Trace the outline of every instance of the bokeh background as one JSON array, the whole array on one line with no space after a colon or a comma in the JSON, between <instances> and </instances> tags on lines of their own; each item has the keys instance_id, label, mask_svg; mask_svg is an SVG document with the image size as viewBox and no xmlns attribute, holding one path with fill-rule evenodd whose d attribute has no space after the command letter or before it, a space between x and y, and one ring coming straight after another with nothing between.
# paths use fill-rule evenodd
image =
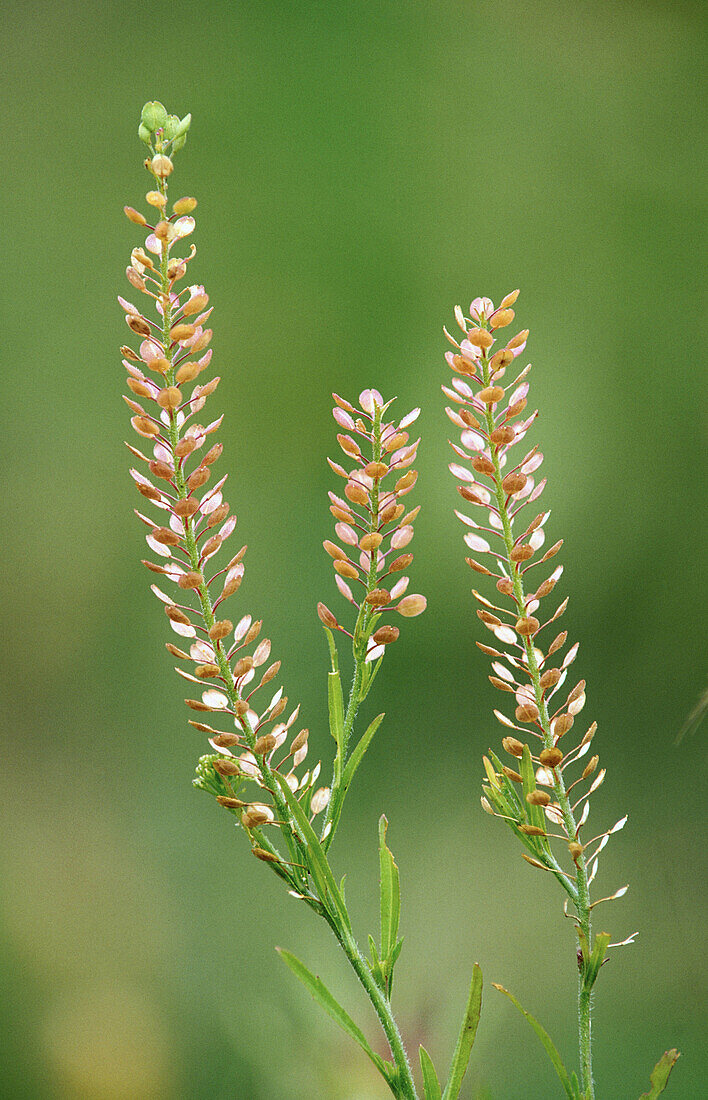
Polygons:
<instances>
[{"instance_id":1,"label":"bokeh background","mask_svg":"<svg viewBox=\"0 0 708 1100\"><path fill-rule=\"evenodd\" d=\"M0 1092L4 1098L78 1100L378 1100L385 1092L369 1065L310 1000L272 950L286 945L322 974L373 1036L376 1024L329 936L248 853L230 818L189 785L203 743L189 726L164 642L169 634L138 561L145 549L123 443L128 431L118 347L127 334L115 299L136 231L122 216L123 203L140 206L147 181L136 131L141 104L152 97L195 120L172 189L199 197L194 274L211 292L230 497L250 552L238 605L265 618L291 698L300 698L315 752L329 758L325 697L326 646L314 612L318 598L340 607L321 540L329 534L327 454L334 451L330 390L353 396L370 384L423 409L414 589L428 595L428 613L407 625L366 707L388 715L351 794L333 861L345 870L360 934L376 925L376 819L385 809L403 884L405 942L395 996L404 1030L446 1066L474 959L487 977L484 1011L464 1097L540 1100L558 1091L537 1039L490 983L503 982L542 1020L571 1063L575 1051L573 939L556 885L524 864L507 830L479 811L480 754L499 737L457 520L442 396L444 337L455 303L522 287L517 319L529 328L553 536L564 536L566 627L583 643L575 669L586 678L607 780L594 799L593 818L600 828L628 811L630 823L605 853L598 889L632 883L627 897L597 915L617 939L639 929L637 945L613 954L599 985L596 1018L598 1093L607 1100L638 1097L660 1052L674 1044L684 1052L669 1089L673 1098L702 1096L707 1068L702 1045L705 931L701 916L705 728L676 737L705 686L701 395L702 35L701 4L621 0L585 4L429 1L76 3L7 6L3 18L3 393L4 529Z\"/></svg>"}]
</instances>

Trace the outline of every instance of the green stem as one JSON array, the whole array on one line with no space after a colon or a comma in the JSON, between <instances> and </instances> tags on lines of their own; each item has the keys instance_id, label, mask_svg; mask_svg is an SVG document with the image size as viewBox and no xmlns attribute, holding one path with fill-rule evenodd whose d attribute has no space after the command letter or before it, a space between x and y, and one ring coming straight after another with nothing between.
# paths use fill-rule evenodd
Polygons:
<instances>
[{"instance_id":1,"label":"green stem","mask_svg":"<svg viewBox=\"0 0 708 1100\"><path fill-rule=\"evenodd\" d=\"M509 573L513 586L513 595L519 618L526 616L526 603L522 572L519 565L511 560L511 553L515 542L509 513L508 498L502 486L502 475L499 457L499 447L490 442L490 453L495 470L494 477L496 499L503 530L503 538L507 554ZM578 988L579 1047L582 1084L587 1100L594 1100L594 1088L592 1074L591 1030L591 1003L589 990L585 990L584 977L581 969ZM539 712L539 723L542 729L544 748L550 748L554 745L547 705L540 679L541 675L533 643L528 636L523 639L528 670ZM576 873L576 888L573 899L580 929L584 932L587 944L591 946L591 922L587 867L583 852L575 859ZM568 838L577 839L578 828L560 769L553 768L554 792L561 811ZM482 356L483 378L485 388L491 384L491 371L486 352ZM492 411L488 405L485 415L488 437L495 427Z\"/></svg>"},{"instance_id":2,"label":"green stem","mask_svg":"<svg viewBox=\"0 0 708 1100\"><path fill-rule=\"evenodd\" d=\"M335 922L328 913L326 918L346 956L368 996L377 1014L388 1042L394 1062L398 1071L396 1083L388 1082L394 1095L405 1100L419 1100L404 1044L389 1002L384 993L375 981L367 963L351 933Z\"/></svg>"}]
</instances>

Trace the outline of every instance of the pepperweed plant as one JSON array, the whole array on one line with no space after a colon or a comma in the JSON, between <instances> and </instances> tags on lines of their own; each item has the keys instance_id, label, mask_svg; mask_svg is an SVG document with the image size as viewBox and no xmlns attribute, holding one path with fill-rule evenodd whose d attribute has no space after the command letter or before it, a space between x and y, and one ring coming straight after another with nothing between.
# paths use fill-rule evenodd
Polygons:
<instances>
[{"instance_id":1,"label":"pepperweed plant","mask_svg":"<svg viewBox=\"0 0 708 1100\"><path fill-rule=\"evenodd\" d=\"M399 871L387 843L387 820L379 820L380 932L364 953L353 931L342 880L336 878L330 853L351 784L384 714L361 731L357 714L400 631L397 624L426 610L425 596L409 592L410 546L419 509L404 499L415 489L417 444L408 434L420 410L396 420L391 404L374 388L359 394L358 405L334 394L341 462L329 460L339 491L329 493L335 540L325 542L340 596L351 606L339 618L321 601L317 610L328 644L327 694L333 757L328 787L318 764L308 763L309 734L279 683L280 665L253 616L229 611L243 579L245 548L225 552L237 521L224 497L225 476L212 477L223 448L215 438L222 420L202 414L220 379L210 375L210 301L203 285L186 281L197 250L182 243L194 233L196 198L167 196L176 156L186 141L191 119L168 115L161 102L144 106L138 134L148 148L146 213L125 206L126 217L146 235L132 251L126 274L131 287L149 300L144 311L125 298L118 298L137 345L122 348L133 428L143 443L129 448L137 463L130 473L151 514L138 511L151 557L143 563L157 577L152 587L178 640L166 644L189 691L190 725L205 738L208 750L198 761L194 783L231 817L251 853L281 879L289 894L326 922L374 1007L389 1050L383 1057L317 976L291 952L279 949L284 961L325 1011L364 1050L396 1098L450 1100L459 1097L481 1012L482 974L474 964L468 1000L444 1086L428 1053L419 1047L420 1073L413 1071L392 1007L394 971L401 951ZM506 608L475 592L482 620L502 647L479 645L493 660L492 684L514 698L514 717L496 712L509 731L501 744L519 770L504 764L493 752L485 762L484 810L506 821L524 846L527 861L557 878L578 931L580 1078L566 1071L545 1030L524 1012L546 1048L568 1097L594 1098L591 1055L591 995L611 937L592 933L590 890L602 848L626 819L586 841L589 798L605 776L590 752L594 724L573 748L567 736L586 699L582 680L566 694L565 682L577 645L557 664L566 633L541 647L537 636L563 613L565 602L542 626L537 614L562 574L560 566L537 584L529 569L554 557L560 542L539 558L548 512L526 522L524 508L539 497L546 482L533 483L542 458L535 447L514 465L516 451L537 414L524 418L528 367L506 388L499 384L524 350L527 332L492 352L496 332L513 320L514 292L495 311L489 299L475 299L468 318L456 310L464 337L447 359L457 376L446 393L457 407L447 411L462 433L452 468L465 501L476 506L480 522L463 514L472 569L493 579ZM650 1098L662 1092L678 1052L669 1051L654 1070ZM345 704L338 647L352 648L353 678Z\"/></svg>"}]
</instances>

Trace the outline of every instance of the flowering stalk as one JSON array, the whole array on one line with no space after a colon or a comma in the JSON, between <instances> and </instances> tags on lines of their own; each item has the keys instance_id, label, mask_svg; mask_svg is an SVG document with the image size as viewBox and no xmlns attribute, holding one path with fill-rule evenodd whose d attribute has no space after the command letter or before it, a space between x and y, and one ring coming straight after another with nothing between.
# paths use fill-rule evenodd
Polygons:
<instances>
[{"instance_id":1,"label":"flowering stalk","mask_svg":"<svg viewBox=\"0 0 708 1100\"><path fill-rule=\"evenodd\" d=\"M350 752L356 715L374 680L387 646L398 638L398 628L381 618L393 612L411 618L425 609L425 597L405 594L409 578L400 575L413 559L411 553L398 553L411 541L417 508L405 515L401 498L413 488L417 475L410 468L418 449L406 432L419 410L396 424L385 419L389 406L376 390L363 391L360 411L336 396L335 420L353 434L338 438L354 469L331 465L346 481L343 498L331 494L336 534L347 550L327 541L341 592L358 610L351 632L321 603L318 609L330 646L329 700L330 728L336 744L331 788L316 786L321 765L300 773L308 751L308 729L291 734L300 707L284 718L288 702L280 687L264 707L256 694L280 674L280 661L269 663L271 642L259 639L262 623L245 614L236 625L223 614L222 604L239 590L244 573L245 546L225 562L213 565L237 523L222 495L226 477L205 489L223 447L210 439L220 427L221 416L203 426L196 420L220 380L198 381L211 364L208 294L202 285L181 286L196 251L177 257L172 250L194 231L196 198L179 198L169 209L168 186L176 154L185 143L191 117L180 120L157 102L144 105L139 134L150 150L145 165L152 178L147 215L126 206L128 220L146 232L145 246L133 248L126 274L131 286L151 301L156 318L119 297L129 329L139 338L139 348L122 347L134 431L152 446L151 454L127 445L141 466L130 471L139 493L157 509L157 517L136 513L148 529L146 543L159 560L144 563L171 591L152 585L173 629L189 650L167 643L181 677L199 689L186 705L200 716L189 723L206 737L211 751L200 759L194 784L212 795L246 834L252 853L287 883L291 897L303 901L327 922L377 1013L390 1050L390 1059L381 1057L323 983L288 951L280 954L318 1002L363 1049L397 1098L417 1100L418 1092L391 1005L393 970L401 950L399 874L386 840L387 819L379 822L381 936L379 945L369 936L370 956L365 958L354 936L342 885L338 885L327 856L351 781L383 716L375 719ZM481 974L475 966L470 997L444 1098L455 1100L470 1054L481 1003ZM348 706L344 709L334 631L347 635L353 644L354 674ZM420 1048L426 1098L443 1096L430 1057ZM220 729L204 722L203 715L220 715ZM324 812L323 824L316 832L315 819ZM363 441L367 457L353 436Z\"/></svg>"},{"instance_id":2,"label":"flowering stalk","mask_svg":"<svg viewBox=\"0 0 708 1100\"><path fill-rule=\"evenodd\" d=\"M323 546L332 559L339 591L358 611L352 632L343 627L325 604L318 604L318 613L328 636L332 661L330 700L335 692L334 706L330 705L330 727L337 746L330 803L325 817L321 839L326 849L332 841L352 774L346 768L348 746L358 709L370 690L387 646L398 640L399 628L381 620L393 610L404 617L414 617L425 611L426 601L422 595L406 595L410 578L400 575L413 561L413 553L399 554L413 539L413 524L420 510L418 506L407 513L400 499L412 490L417 480L417 472L411 469L420 440L410 443L407 429L417 418L421 409L415 409L397 424L383 419L390 406L375 389L361 392L359 410L334 393L333 417L338 425L351 433L336 436L346 459L356 464L350 471L328 458L330 466L345 482L343 498L330 491L331 511L336 521L335 533L342 546L326 539ZM332 631L338 631L350 637L355 668L346 713L341 714L338 657ZM364 735L351 758L357 764L384 715L380 716ZM353 436L363 442L366 454Z\"/></svg>"},{"instance_id":3,"label":"flowering stalk","mask_svg":"<svg viewBox=\"0 0 708 1100\"><path fill-rule=\"evenodd\" d=\"M590 886L597 872L599 856L612 834L623 828L626 817L591 839L580 839L588 818L590 796L602 784L606 770L597 771L599 760L595 754L574 778L573 773L589 751L597 726L593 723L575 747L566 746L565 738L585 704L585 681L578 681L559 706L555 698L563 687L579 646L571 646L558 666L550 661L568 642L565 630L541 647L538 636L565 612L567 599L542 623L537 615L563 573L560 565L538 584L530 570L553 559L563 543L558 541L540 557L549 512L541 512L528 522L523 509L540 498L547 482L533 478L544 458L535 445L517 462L512 449L522 442L538 413L526 414L529 366L503 386L502 381L526 347L527 329L494 350L497 335L513 321L518 290L506 296L497 310L487 297L473 300L468 318L458 306L454 313L464 338L459 342L445 331L455 350L445 356L456 377L443 391L456 404L445 411L461 432L460 443L451 444L459 461L450 465L463 500L475 507L478 519L455 512L468 529L464 542L477 556L465 559L475 572L494 579L499 597L508 603L500 606L473 589L480 606L477 615L505 650L476 642L492 660L491 684L515 698L514 719L497 710L494 715L509 732L502 740L504 751L519 762L519 771L505 764L492 752L484 760L486 776L482 805L487 812L506 821L526 849L522 857L535 868L549 871L558 880L572 906L578 938L578 1022L580 1079L567 1073L547 1034L527 1015L547 1048L568 1096L595 1097L592 1066L591 1013L593 988L608 948L632 943L634 934L619 944L609 944L610 936L602 931L592 941L591 912L601 902L624 896L626 885L607 898L590 901Z\"/></svg>"}]
</instances>

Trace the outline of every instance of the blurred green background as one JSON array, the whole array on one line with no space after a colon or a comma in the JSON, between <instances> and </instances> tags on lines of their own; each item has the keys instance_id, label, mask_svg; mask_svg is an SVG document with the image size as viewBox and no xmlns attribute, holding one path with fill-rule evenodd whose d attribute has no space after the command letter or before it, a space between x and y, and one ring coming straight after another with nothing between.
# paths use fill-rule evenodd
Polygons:
<instances>
[{"instance_id":1,"label":"blurred green background","mask_svg":"<svg viewBox=\"0 0 708 1100\"><path fill-rule=\"evenodd\" d=\"M673 1098L702 1096L708 1066L701 1048L706 928L701 916L702 846L697 836L705 773L704 730L676 738L705 684L699 453L701 190L701 5L681 2L471 3L440 1L30 3L3 13L5 600L3 691L0 1092L4 1098L139 1100L379 1100L385 1093L374 1073L276 958L275 943L292 949L322 974L373 1036L375 1021L327 932L247 852L230 819L189 785L203 742L189 726L164 642L171 634L149 590L124 440L128 431L118 347L127 335L115 293L127 293L122 271L139 234L123 219L122 204L141 206L147 182L136 132L141 103L154 97L195 120L172 190L199 197L194 278L211 292L229 495L250 553L234 613L264 616L292 698L301 699L315 754L329 758L325 697L326 646L314 612L319 598L342 610L320 541L329 534L327 453L335 453L330 390L352 397L369 384L422 409L417 551L411 590L428 594L427 615L407 624L366 707L388 716L359 775L332 858L347 875L358 932L376 925L376 818L385 809L403 884L405 944L395 996L404 1032L446 1066L474 959L487 977L484 1012L464 1097L522 1100L557 1096L557 1083L534 1036L490 982L510 986L574 1061L574 942L555 883L524 865L508 831L479 811L480 753L500 739L463 552L440 387L447 377L441 328L457 303L522 287L517 320L529 329L553 537L565 537L563 592L573 594L565 625L583 644L575 667L586 679L607 781L592 803L598 831L627 811L631 820L606 853L597 886L603 894L630 880L629 895L597 915L617 939L639 929L637 945L613 954L596 997L597 1076L602 1100L638 1097L660 1052L674 1044L684 1052L669 1089Z\"/></svg>"}]
</instances>

